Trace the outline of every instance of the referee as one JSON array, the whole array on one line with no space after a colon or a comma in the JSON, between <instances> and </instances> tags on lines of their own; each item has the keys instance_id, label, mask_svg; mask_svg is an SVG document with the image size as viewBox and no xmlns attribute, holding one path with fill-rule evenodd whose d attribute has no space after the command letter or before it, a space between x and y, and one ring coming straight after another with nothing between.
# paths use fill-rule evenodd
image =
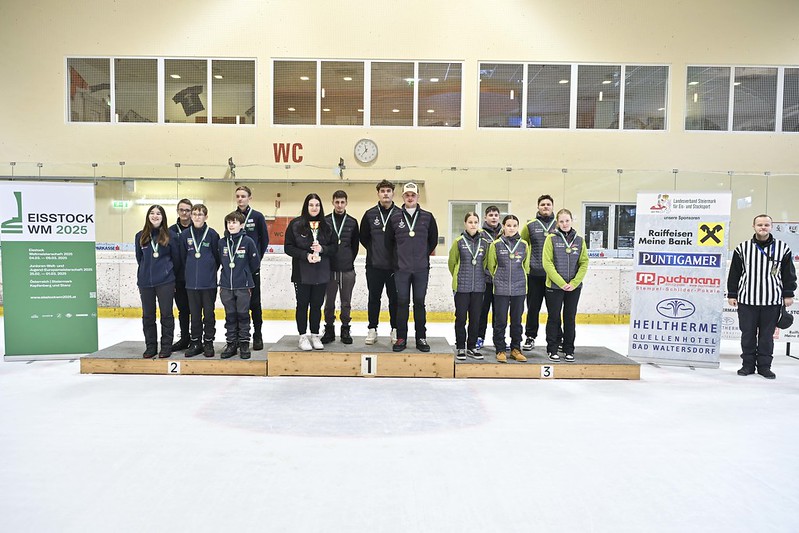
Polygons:
<instances>
[{"instance_id":1,"label":"referee","mask_svg":"<svg viewBox=\"0 0 799 533\"><path fill-rule=\"evenodd\" d=\"M755 217L753 221L754 237L738 245L735 250L727 281L727 295L730 305L737 308L741 338L743 364L737 373L743 377L755 372L768 379L775 379L776 375L771 369L773 349L773 335L783 306L788 307L792 305L797 280L791 251L786 243L771 236L772 220L769 215L762 214Z\"/></svg>"}]
</instances>

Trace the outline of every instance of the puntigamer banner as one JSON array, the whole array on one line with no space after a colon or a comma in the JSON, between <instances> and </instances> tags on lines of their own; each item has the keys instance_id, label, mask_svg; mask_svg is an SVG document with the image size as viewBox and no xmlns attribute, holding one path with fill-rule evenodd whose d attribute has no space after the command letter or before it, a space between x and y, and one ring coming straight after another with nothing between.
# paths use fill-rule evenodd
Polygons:
<instances>
[{"instance_id":1,"label":"puntigamer banner","mask_svg":"<svg viewBox=\"0 0 799 533\"><path fill-rule=\"evenodd\" d=\"M0 235L2 266L5 348L5 360L25 360L67 358L97 350L97 320L94 189L92 184L60 184L17 182L0 182Z\"/></svg>"},{"instance_id":2,"label":"puntigamer banner","mask_svg":"<svg viewBox=\"0 0 799 533\"><path fill-rule=\"evenodd\" d=\"M629 356L639 361L696 366L717 367L719 363L719 345L721 333L721 312L724 295L724 282L731 196L730 192L680 192L658 193L638 193L636 216L634 259L635 284L632 299Z\"/></svg>"}]
</instances>

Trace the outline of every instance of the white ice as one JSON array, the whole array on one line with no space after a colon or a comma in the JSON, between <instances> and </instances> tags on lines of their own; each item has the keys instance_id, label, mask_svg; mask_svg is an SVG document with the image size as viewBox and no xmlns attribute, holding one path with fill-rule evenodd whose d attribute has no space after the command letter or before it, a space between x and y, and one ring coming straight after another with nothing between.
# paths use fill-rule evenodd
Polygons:
<instances>
[{"instance_id":1,"label":"white ice","mask_svg":"<svg viewBox=\"0 0 799 533\"><path fill-rule=\"evenodd\" d=\"M643 366L641 381L510 380L80 375L78 361L0 363L0 532L176 531L475 532L514 531L637 532L799 532L799 360L777 355L774 382L758 376L738 377L737 344L725 341L720 369ZM578 345L603 345L626 354L627 326L577 326ZM100 348L142 337L138 319L101 319ZM268 322L267 343L295 330L291 322ZM428 335L454 338L450 324L430 324ZM365 323L353 325L353 334L365 335Z\"/></svg>"}]
</instances>

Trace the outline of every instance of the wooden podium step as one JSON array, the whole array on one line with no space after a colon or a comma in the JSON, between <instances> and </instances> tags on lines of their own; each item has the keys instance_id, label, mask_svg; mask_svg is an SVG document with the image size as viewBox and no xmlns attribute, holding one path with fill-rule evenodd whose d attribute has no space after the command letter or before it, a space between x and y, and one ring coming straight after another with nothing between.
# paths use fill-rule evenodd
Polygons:
<instances>
[{"instance_id":1,"label":"wooden podium step","mask_svg":"<svg viewBox=\"0 0 799 533\"><path fill-rule=\"evenodd\" d=\"M492 346L489 350L483 349L484 361L469 359L455 362L455 378L512 378L545 379L617 379L640 380L640 364L605 347L579 347L575 350L575 362L564 362L561 354L561 362L554 362L549 360L543 348L537 348L530 352L524 352L528 362L518 362L510 360L506 363L497 362Z\"/></svg>"},{"instance_id":2,"label":"wooden podium step","mask_svg":"<svg viewBox=\"0 0 799 533\"><path fill-rule=\"evenodd\" d=\"M365 346L365 337L353 337L353 344L345 345L338 340L326 345L324 350L301 351L298 347L298 335L283 337L269 349L268 376L327 376L350 377L360 376L371 377L431 377L452 378L454 374L454 358L452 348L444 337L427 338L431 348L430 352L424 353L417 350L413 339L409 340L408 348L401 352L393 352L388 339L382 338L375 345Z\"/></svg>"},{"instance_id":3,"label":"wooden podium step","mask_svg":"<svg viewBox=\"0 0 799 533\"><path fill-rule=\"evenodd\" d=\"M212 358L206 358L202 354L191 358L186 358L182 352L173 353L169 359L143 359L144 343L141 341L125 341L80 358L80 373L85 374L162 374L215 375L234 375L267 376L267 368L266 345L264 350L252 352L251 360L243 360L237 355L229 359L222 360L219 355L224 348L225 343L214 343L216 355Z\"/></svg>"}]
</instances>

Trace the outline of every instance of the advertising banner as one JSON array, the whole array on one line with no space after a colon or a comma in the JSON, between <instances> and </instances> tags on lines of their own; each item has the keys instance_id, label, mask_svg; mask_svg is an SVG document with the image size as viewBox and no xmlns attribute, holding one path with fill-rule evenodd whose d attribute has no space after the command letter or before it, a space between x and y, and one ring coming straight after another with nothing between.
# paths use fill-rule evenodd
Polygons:
<instances>
[{"instance_id":1,"label":"advertising banner","mask_svg":"<svg viewBox=\"0 0 799 533\"><path fill-rule=\"evenodd\" d=\"M4 320L5 360L65 359L96 351L98 346L97 321L94 191L93 184L11 182L0 182L0 238L2 265Z\"/></svg>"},{"instance_id":2,"label":"advertising banner","mask_svg":"<svg viewBox=\"0 0 799 533\"><path fill-rule=\"evenodd\" d=\"M725 279L731 192L726 192L643 192L638 194L634 254L635 285L632 298L629 351L629 356L637 361L690 366L718 367L722 311L725 293Z\"/></svg>"}]
</instances>

